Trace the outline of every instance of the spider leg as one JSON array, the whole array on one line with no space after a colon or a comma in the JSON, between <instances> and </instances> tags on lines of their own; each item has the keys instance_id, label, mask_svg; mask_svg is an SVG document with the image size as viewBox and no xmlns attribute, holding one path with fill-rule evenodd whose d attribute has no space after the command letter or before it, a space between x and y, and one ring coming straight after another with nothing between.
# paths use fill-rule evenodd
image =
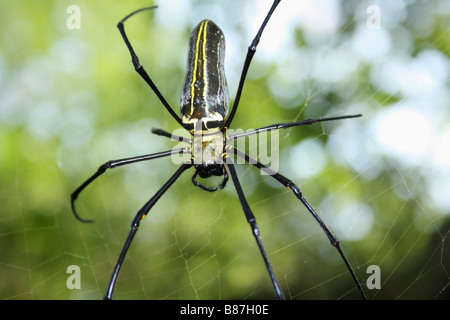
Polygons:
<instances>
[{"instance_id":1,"label":"spider leg","mask_svg":"<svg viewBox=\"0 0 450 320\"><path fill-rule=\"evenodd\" d=\"M281 129L285 129L296 126L305 125L311 125L320 122L339 120L352 118L361 117L361 114L357 114L355 115L349 115L333 117L322 118L316 119L308 119L295 122L287 123L282 123L274 124L245 132L227 136L227 140L230 141L235 139L260 133L269 131Z\"/></svg>"},{"instance_id":2,"label":"spider leg","mask_svg":"<svg viewBox=\"0 0 450 320\"><path fill-rule=\"evenodd\" d=\"M173 140L182 142L191 143L191 139L185 137L172 134L162 129L154 128L152 129L152 133L157 135L167 137L172 139Z\"/></svg>"},{"instance_id":3,"label":"spider leg","mask_svg":"<svg viewBox=\"0 0 450 320\"><path fill-rule=\"evenodd\" d=\"M178 123L183 126L183 124L180 117L177 115L151 79L142 65L140 64L139 59L134 50L126 34L124 26L125 21L134 15L142 11L147 10L151 10L157 8L157 5L152 7L148 7L142 8L131 13L124 18L119 22L117 26L122 36L125 43L129 50L132 60L133 66L140 76L144 79L154 92L167 110Z\"/></svg>"},{"instance_id":4,"label":"spider leg","mask_svg":"<svg viewBox=\"0 0 450 320\"><path fill-rule=\"evenodd\" d=\"M128 236L117 262L113 273L104 300L111 300L114 290L116 282L126 254L137 231L139 227L140 221L143 220L151 209L161 197L173 184L181 175L185 171L193 165L190 163L184 163L171 177L156 193L137 213L131 224L131 229Z\"/></svg>"},{"instance_id":5,"label":"spider leg","mask_svg":"<svg viewBox=\"0 0 450 320\"><path fill-rule=\"evenodd\" d=\"M339 241L329 228L323 221L314 209L304 197L300 188L295 185L292 181L280 174L262 164L245 153L231 146L228 146L234 154L242 158L252 165L265 172L281 183L285 187L291 190L307 209L309 211L320 226L327 236L332 246L334 246L338 251L352 277L363 299L366 300L366 296L358 279L352 267L340 245Z\"/></svg>"},{"instance_id":6,"label":"spider leg","mask_svg":"<svg viewBox=\"0 0 450 320\"><path fill-rule=\"evenodd\" d=\"M232 121L237 110L237 109L243 89L249 67L254 55L264 29L272 15L277 6L281 0L274 0L274 1L260 28L258 32L250 45L248 49L241 76L233 106L229 116L224 126L225 128L229 128Z\"/></svg>"},{"instance_id":7,"label":"spider leg","mask_svg":"<svg viewBox=\"0 0 450 320\"><path fill-rule=\"evenodd\" d=\"M279 300L284 300L285 298L284 294L279 284L266 251L263 244L259 228L257 224L256 219L248 203L244 194L237 175L233 162L231 158L227 158L227 164L240 201L245 215L247 220L250 225L251 229L263 258L270 277L275 290L277 296Z\"/></svg>"},{"instance_id":8,"label":"spider leg","mask_svg":"<svg viewBox=\"0 0 450 320\"><path fill-rule=\"evenodd\" d=\"M172 150L134 157L108 161L100 166L97 171L71 194L71 205L74 216L79 220L83 222L91 222L94 220L85 219L80 217L77 212L75 208L75 201L83 190L98 177L104 173L108 169L112 169L117 167L126 165L138 162L147 161L176 154L184 153L188 152L186 148L178 148Z\"/></svg>"}]
</instances>

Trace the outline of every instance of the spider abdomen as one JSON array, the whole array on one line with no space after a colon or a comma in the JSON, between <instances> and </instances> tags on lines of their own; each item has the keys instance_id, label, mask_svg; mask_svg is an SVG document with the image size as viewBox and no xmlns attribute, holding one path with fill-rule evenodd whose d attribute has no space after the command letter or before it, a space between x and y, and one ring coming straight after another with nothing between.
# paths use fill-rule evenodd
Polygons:
<instances>
[{"instance_id":1,"label":"spider abdomen","mask_svg":"<svg viewBox=\"0 0 450 320\"><path fill-rule=\"evenodd\" d=\"M215 23L210 20L202 20L194 29L190 39L188 56L186 77L181 95L181 116L184 127L192 133L198 129L204 131L221 129L224 125L224 121L228 113L229 107L229 94L224 70L225 40L223 32ZM197 122L201 123L201 128L196 127Z\"/></svg>"}]
</instances>

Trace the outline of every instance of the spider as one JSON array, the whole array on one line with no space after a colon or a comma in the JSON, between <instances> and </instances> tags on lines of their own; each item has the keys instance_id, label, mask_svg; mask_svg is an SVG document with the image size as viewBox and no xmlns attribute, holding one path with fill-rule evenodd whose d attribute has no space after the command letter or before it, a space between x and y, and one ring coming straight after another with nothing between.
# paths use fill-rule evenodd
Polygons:
<instances>
[{"instance_id":1,"label":"spider","mask_svg":"<svg viewBox=\"0 0 450 320\"><path fill-rule=\"evenodd\" d=\"M248 49L236 94L231 111L228 116L229 106L228 88L224 72L225 39L221 30L212 20L203 20L194 29L190 38L186 76L181 95L181 117L176 113L163 96L141 64L126 34L124 26L126 20L140 12L156 8L156 6L142 8L131 13L121 20L117 26L130 53L134 68L150 87L173 118L192 135L191 139L171 134L161 129L152 129L154 134L170 138L174 140L188 143L187 147L177 148L167 151L109 161L100 166L96 172L71 194L71 207L76 218L83 222L93 222L79 217L75 207L75 202L81 191L108 169L174 155L184 154L191 155L137 213L131 224L131 229L116 264L104 298L108 300L112 299L117 278L129 248L141 222L160 198L186 170L193 167L195 172L191 179L194 185L208 192L214 192L225 187L230 175L246 218L253 234L267 270L277 298L286 299L278 281L264 245L256 219L246 199L236 172L233 156L239 157L271 177L293 192L321 227L331 243L338 251L363 299L367 298L338 240L305 198L301 190L291 180L261 163L229 143L236 139L265 132L321 122L360 117L360 114L305 120L288 123L278 123L241 133L226 136L226 132L235 116L243 89L249 67L264 29L281 0L275 0ZM208 187L197 180L197 176L206 179L213 176L223 177L222 183L215 187Z\"/></svg>"}]
</instances>

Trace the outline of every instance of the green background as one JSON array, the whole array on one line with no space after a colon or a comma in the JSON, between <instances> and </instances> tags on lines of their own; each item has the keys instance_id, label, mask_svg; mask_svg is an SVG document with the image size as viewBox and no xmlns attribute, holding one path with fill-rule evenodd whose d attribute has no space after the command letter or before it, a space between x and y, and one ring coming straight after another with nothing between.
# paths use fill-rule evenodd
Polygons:
<instances>
[{"instance_id":1,"label":"green background","mask_svg":"<svg viewBox=\"0 0 450 320\"><path fill-rule=\"evenodd\" d=\"M80 223L71 214L69 195L103 163L109 160L172 149L176 143L149 133L153 127L174 131L178 126L130 64L129 54L115 26L120 19L137 8L154 4L150 1L96 1L0 1L0 8L0 256L0 299L100 299L104 295L115 263L135 213L178 168L167 158L109 171L82 193L77 203L80 215L95 220L92 224ZM233 127L245 129L321 116L363 113L363 118L307 127L300 127L280 132L280 171L300 186L308 199L338 236L362 284L366 287L367 267L377 264L381 271L381 289L364 290L370 299L445 299L449 297L449 206L438 205L433 197L432 178L439 177L448 183L449 167L439 168L427 161L408 164L408 159L386 153L375 141L372 121L396 104L412 101L402 92L393 92L374 80L373 75L383 63L397 58L397 44L414 60L425 50L438 51L448 73L450 46L449 8L443 1L378 1L382 16L381 29L393 35L392 39L408 39L408 49L395 42L382 59L357 64L352 72L339 81L327 82L328 70L322 66L319 78L306 75L294 67L312 64L301 52L318 52L315 63L332 59L337 49L349 60L354 49L348 43L369 16L365 9L371 4L358 1L333 2L340 13L340 21L333 36L315 41L296 23L288 35L294 45L290 51L264 50L264 35L250 73ZM275 297L266 271L230 180L224 191L208 193L191 185L192 171L183 175L144 220L127 257L118 281L115 299L271 299ZM279 186L249 166L239 165L238 170L244 190L260 225L263 238L278 277L287 297L291 299L359 299L358 293L342 261L317 224L290 191ZM197 22L206 17L217 22L235 47L226 69L233 74L228 78L232 100L247 48L271 2L256 4L245 1L172 1L172 8L165 3L157 10L136 16L126 25L129 37L151 77L177 112L190 32ZM448 99L430 100L422 106L430 113L437 109L433 124L438 137L449 127ZM359 230L366 225L361 220L336 218L337 213L353 205L362 216L369 211L369 228L356 240L341 230ZM81 11L81 29L69 29L66 24L68 5L78 5ZM66 285L69 265L78 265L81 271L81 289L69 290ZM316 174L302 178L295 170L303 166L302 158L314 162L325 161ZM338 155L329 143L345 124L354 129L353 134L340 136ZM296 1L281 1L279 11L283 12L301 10ZM290 84L297 76L304 81L273 97L274 88ZM342 161L342 151L355 144L358 140L359 148L352 148L354 162ZM447 77L441 92L444 98L449 96ZM394 21L386 12L392 12L402 17ZM403 4L401 9L390 8L388 3ZM366 160L358 167L358 158ZM313 153L318 144L320 153Z\"/></svg>"}]
</instances>

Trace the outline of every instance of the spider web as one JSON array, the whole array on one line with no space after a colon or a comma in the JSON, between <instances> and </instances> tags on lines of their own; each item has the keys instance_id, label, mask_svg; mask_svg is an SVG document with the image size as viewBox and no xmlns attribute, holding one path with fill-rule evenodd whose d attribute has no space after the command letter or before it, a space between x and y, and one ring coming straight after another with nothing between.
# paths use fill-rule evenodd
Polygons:
<instances>
[{"instance_id":1,"label":"spider web","mask_svg":"<svg viewBox=\"0 0 450 320\"><path fill-rule=\"evenodd\" d=\"M338 237L369 299L448 299L449 259L448 255L450 168L448 113L448 36L449 6L440 0L432 6L414 2L323 1L282 1L266 29L253 62L233 127L247 129L310 118L362 113L364 117L279 131L279 171L293 181ZM149 134L152 127L174 130L176 125L129 64L128 53L114 25L124 14L150 4L146 1L110 6L80 0L81 29L69 30L66 24L68 3L60 2L54 4L2 3L0 12L5 23L4 48L0 53L1 188L0 267L0 299L102 299L135 213L177 169L170 159L160 159L110 171L86 189L77 203L81 216L96 220L90 225L76 221L70 211L69 194L106 160L171 149L176 142ZM187 172L173 185L142 222L119 276L115 299L274 299L274 292L231 181L223 191L208 193L191 185L192 172ZM359 299L358 293L339 255L302 204L287 190L249 165L237 165L239 177L251 208L257 217L266 248L284 292L289 299ZM177 106L184 72L186 48L191 28L207 16L220 25L227 38L227 73L232 98L235 92L246 49L272 1L231 2L225 7L211 1L186 1L174 11L173 2L164 1L158 10L130 21L127 30L143 63L171 104ZM67 288L67 266L80 266L81 289ZM380 267L380 288L368 289L368 266ZM378 6L381 14L380 29L368 29L367 20Z\"/></svg>"}]
</instances>

